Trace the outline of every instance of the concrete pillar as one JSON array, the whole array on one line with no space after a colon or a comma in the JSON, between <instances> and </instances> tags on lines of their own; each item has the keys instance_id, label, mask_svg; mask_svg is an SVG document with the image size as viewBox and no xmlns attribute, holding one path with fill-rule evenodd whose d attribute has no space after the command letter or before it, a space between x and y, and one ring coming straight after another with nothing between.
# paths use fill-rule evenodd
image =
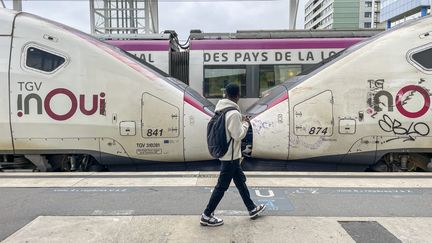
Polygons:
<instances>
[{"instance_id":1,"label":"concrete pillar","mask_svg":"<svg viewBox=\"0 0 432 243\"><path fill-rule=\"evenodd\" d=\"M91 34L95 35L94 34L96 33L95 20L94 0L89 0L90 8L90 20Z\"/></svg>"},{"instance_id":2,"label":"concrete pillar","mask_svg":"<svg viewBox=\"0 0 432 243\"><path fill-rule=\"evenodd\" d=\"M298 10L299 0L290 0L289 3L289 29L295 29L296 23L297 12Z\"/></svg>"},{"instance_id":3,"label":"concrete pillar","mask_svg":"<svg viewBox=\"0 0 432 243\"><path fill-rule=\"evenodd\" d=\"M16 11L22 11L22 0L13 0L13 9Z\"/></svg>"}]
</instances>

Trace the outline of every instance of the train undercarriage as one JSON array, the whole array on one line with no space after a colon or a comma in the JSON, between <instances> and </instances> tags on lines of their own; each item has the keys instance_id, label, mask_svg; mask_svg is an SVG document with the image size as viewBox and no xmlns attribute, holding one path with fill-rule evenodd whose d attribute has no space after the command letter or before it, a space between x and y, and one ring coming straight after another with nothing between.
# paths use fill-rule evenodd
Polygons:
<instances>
[{"instance_id":1,"label":"train undercarriage","mask_svg":"<svg viewBox=\"0 0 432 243\"><path fill-rule=\"evenodd\" d=\"M91 155L77 154L52 154L48 155L0 155L0 171L21 170L40 172L91 172L114 171L165 171L218 170L218 165L217 161L205 162L174 163L142 163L140 167L135 165L120 167L115 167L105 166L101 164ZM379 172L423 172L432 171L432 154L424 153L399 153L395 152L384 154L375 164L369 165L330 164L318 162L314 163L308 160L308 162L286 161L266 161L248 158L243 163L244 170L255 171L336 171L356 171Z\"/></svg>"},{"instance_id":2,"label":"train undercarriage","mask_svg":"<svg viewBox=\"0 0 432 243\"><path fill-rule=\"evenodd\" d=\"M414 172L418 171L419 172L432 171L432 154L422 153L388 153L381 157L381 159L375 164L370 167L370 171L383 172Z\"/></svg>"},{"instance_id":3,"label":"train undercarriage","mask_svg":"<svg viewBox=\"0 0 432 243\"><path fill-rule=\"evenodd\" d=\"M83 172L87 171L94 172L108 171L106 167L100 164L93 156L89 155L77 155L58 154L54 155L3 155L0 159L0 171L15 170L31 170L35 172L72 172L76 171Z\"/></svg>"}]
</instances>

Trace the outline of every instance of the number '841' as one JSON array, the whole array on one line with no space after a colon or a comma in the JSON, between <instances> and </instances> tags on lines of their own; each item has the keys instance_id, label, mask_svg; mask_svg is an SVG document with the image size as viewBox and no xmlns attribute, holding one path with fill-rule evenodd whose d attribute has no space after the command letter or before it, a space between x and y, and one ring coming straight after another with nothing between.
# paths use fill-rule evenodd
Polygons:
<instances>
[{"instance_id":1,"label":"number '841'","mask_svg":"<svg viewBox=\"0 0 432 243\"><path fill-rule=\"evenodd\" d=\"M163 129L148 129L147 132L147 137L158 136L163 136Z\"/></svg>"}]
</instances>

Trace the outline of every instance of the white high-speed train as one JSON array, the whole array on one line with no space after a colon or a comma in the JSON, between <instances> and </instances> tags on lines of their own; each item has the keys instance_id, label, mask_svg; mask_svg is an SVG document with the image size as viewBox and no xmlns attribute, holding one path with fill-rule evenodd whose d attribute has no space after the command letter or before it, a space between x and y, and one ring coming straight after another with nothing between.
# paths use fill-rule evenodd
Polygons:
<instances>
[{"instance_id":1,"label":"white high-speed train","mask_svg":"<svg viewBox=\"0 0 432 243\"><path fill-rule=\"evenodd\" d=\"M409 22L364 41L345 50L331 60L303 73L287 82L274 88L271 92L249 108L248 112L251 118L253 136L248 141L252 148L251 156L255 158L289 161L285 166L294 169L303 162L309 163L309 169L325 166L330 170L329 163L341 169L352 167L369 167L377 171L424 170L432 169L432 111L431 106L432 84L432 17L426 17L419 20Z\"/></svg>"},{"instance_id":2,"label":"white high-speed train","mask_svg":"<svg viewBox=\"0 0 432 243\"><path fill-rule=\"evenodd\" d=\"M13 167L29 161L41 170L80 170L100 169L102 165L114 167L119 165L146 166L152 161L167 162L211 161L206 144L206 125L213 113L211 103L184 84L145 64L117 48L108 45L78 30L25 13L20 13L0 8L0 155L0 167Z\"/></svg>"}]
</instances>

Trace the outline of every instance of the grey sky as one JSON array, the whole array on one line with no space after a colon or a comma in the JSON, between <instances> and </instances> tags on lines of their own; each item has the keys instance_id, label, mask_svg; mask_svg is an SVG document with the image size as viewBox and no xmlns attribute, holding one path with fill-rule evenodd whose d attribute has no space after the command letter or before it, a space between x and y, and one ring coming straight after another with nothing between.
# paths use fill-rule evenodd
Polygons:
<instances>
[{"instance_id":1,"label":"grey sky","mask_svg":"<svg viewBox=\"0 0 432 243\"><path fill-rule=\"evenodd\" d=\"M169 1L159 0L159 30L175 30L183 40L187 38L191 29L200 29L206 32L234 32L237 30L280 29L288 29L288 24L289 0L259 1ZM89 4L88 0L62 1L23 0L23 11L32 13L77 28L86 32L90 32ZM300 6L298 11L297 24L297 29L303 29L304 9L303 7L306 0L300 0ZM12 8L12 0L4 0L5 3L8 8Z\"/></svg>"}]
</instances>

